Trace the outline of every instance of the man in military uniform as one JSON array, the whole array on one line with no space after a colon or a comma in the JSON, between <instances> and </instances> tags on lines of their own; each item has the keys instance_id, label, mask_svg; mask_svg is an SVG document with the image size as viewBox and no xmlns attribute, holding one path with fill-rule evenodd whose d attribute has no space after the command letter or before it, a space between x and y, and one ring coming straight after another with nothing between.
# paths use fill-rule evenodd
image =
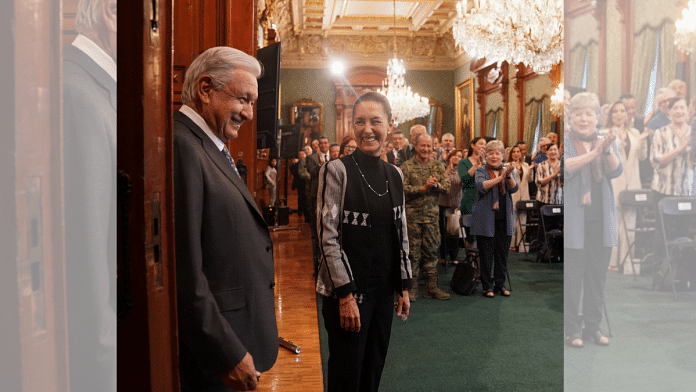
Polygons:
<instances>
[{"instance_id":1,"label":"man in military uniform","mask_svg":"<svg viewBox=\"0 0 696 392\"><path fill-rule=\"evenodd\" d=\"M410 300L414 301L418 292L417 280L421 264L427 280L425 297L443 300L449 299L450 295L438 288L436 264L438 259L438 251L440 244L440 238L438 222L439 216L438 200L440 195L449 192L450 185L443 165L435 159L431 159L430 155L433 149L431 136L426 133L422 133L416 137L414 143L416 151L416 155L404 163L401 167L404 177L403 183L406 200L406 213L410 253L414 283L410 291Z\"/></svg>"}]
</instances>

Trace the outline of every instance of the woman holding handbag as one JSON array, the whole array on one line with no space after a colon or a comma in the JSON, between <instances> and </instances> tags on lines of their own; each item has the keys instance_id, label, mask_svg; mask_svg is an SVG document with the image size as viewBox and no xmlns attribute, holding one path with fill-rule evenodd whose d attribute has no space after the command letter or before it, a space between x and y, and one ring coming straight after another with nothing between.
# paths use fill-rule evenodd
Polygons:
<instances>
[{"instance_id":1,"label":"woman holding handbag","mask_svg":"<svg viewBox=\"0 0 696 392\"><path fill-rule=\"evenodd\" d=\"M441 241L441 252L442 264L446 265L446 256L448 253L453 264L458 264L457 258L459 250L458 238L448 238L449 217L453 214L447 214L448 210L451 211L460 206L462 195L461 178L457 170L459 161L463 158L462 150L456 149L450 152L447 159L447 165L446 174L451 184L450 191L446 194L439 195L439 209Z\"/></svg>"}]
</instances>

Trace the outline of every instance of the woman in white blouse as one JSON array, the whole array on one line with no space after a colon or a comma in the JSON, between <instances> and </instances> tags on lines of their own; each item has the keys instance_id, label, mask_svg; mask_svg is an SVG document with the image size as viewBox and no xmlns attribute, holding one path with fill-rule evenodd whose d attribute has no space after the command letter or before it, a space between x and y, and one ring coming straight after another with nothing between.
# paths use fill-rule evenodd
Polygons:
<instances>
[{"instance_id":1,"label":"woman in white blouse","mask_svg":"<svg viewBox=\"0 0 696 392\"><path fill-rule=\"evenodd\" d=\"M526 213L519 213L516 207L518 200L530 200L529 189L529 183L534 181L534 175L533 168L525 161L520 149L519 146L513 146L510 151L508 158L508 161L513 168L514 173L518 179L519 191L512 194L513 206L519 218L520 224L526 224ZM519 241L518 237L523 231L519 224L513 237L512 245L511 249L517 250L516 247Z\"/></svg>"},{"instance_id":2,"label":"woman in white blouse","mask_svg":"<svg viewBox=\"0 0 696 392\"><path fill-rule=\"evenodd\" d=\"M626 229L635 228L636 214L635 208L628 207L622 208L619 203L619 195L621 191L626 190L641 189L641 183L638 162L647 158L647 148L646 137L651 134L647 131L642 134L636 129L628 125L629 123L626 109L621 101L617 101L611 107L608 114L606 129L602 130L600 134L612 131L616 136L615 141L619 150L624 169L621 175L611 180L614 191L614 198L619 214L619 244L618 248L613 248L610 263L610 269L618 268L619 264L623 262L628 252L628 245L634 240L634 233L627 233Z\"/></svg>"},{"instance_id":3,"label":"woman in white blouse","mask_svg":"<svg viewBox=\"0 0 696 392\"><path fill-rule=\"evenodd\" d=\"M563 204L563 199L561 169L561 163L557 144L551 144L548 148L547 153L548 159L537 166L535 180L537 187L537 192L536 199L544 204Z\"/></svg>"}]
</instances>

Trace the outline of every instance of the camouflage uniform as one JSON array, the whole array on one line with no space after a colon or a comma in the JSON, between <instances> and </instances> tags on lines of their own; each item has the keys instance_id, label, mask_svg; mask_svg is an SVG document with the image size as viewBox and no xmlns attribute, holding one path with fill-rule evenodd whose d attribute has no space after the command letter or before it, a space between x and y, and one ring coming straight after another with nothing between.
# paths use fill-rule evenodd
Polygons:
<instances>
[{"instance_id":1,"label":"camouflage uniform","mask_svg":"<svg viewBox=\"0 0 696 392\"><path fill-rule=\"evenodd\" d=\"M439 222L439 195L448 193L450 189L450 183L447 177L444 165L437 160L431 159L425 163L421 163L414 157L404 163L401 167L404 177L403 183L406 200L406 214L410 252L409 257L412 264L412 274L415 283L422 264L426 277L436 276L436 265L438 258L438 250L440 245ZM433 173L437 179L438 188L432 187L424 193L420 189Z\"/></svg>"}]
</instances>

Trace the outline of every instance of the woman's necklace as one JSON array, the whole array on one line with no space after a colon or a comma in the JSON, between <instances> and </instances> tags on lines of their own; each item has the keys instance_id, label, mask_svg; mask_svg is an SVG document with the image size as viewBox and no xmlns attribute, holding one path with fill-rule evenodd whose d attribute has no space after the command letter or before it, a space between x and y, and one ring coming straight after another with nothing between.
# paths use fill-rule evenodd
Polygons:
<instances>
[{"instance_id":1,"label":"woman's necklace","mask_svg":"<svg viewBox=\"0 0 696 392\"><path fill-rule=\"evenodd\" d=\"M374 190L374 189L369 183L366 179L353 155L351 153L351 157L354 161L357 167L362 178L369 188L373 192L379 197L385 196L389 191L388 184L388 180L386 180L386 190L385 192L381 194Z\"/></svg>"}]
</instances>

